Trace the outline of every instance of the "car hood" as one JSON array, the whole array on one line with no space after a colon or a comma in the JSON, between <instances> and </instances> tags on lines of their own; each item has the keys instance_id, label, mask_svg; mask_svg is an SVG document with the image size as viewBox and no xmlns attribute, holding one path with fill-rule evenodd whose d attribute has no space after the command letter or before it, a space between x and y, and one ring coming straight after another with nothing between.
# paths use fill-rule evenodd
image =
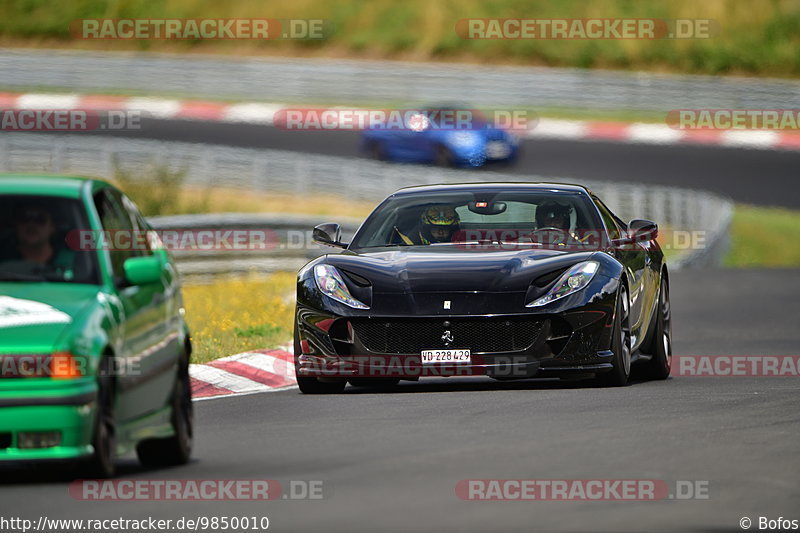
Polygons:
<instances>
[{"instance_id":1,"label":"car hood","mask_svg":"<svg viewBox=\"0 0 800 533\"><path fill-rule=\"evenodd\" d=\"M370 281L374 293L401 293L494 292L525 292L533 280L540 276L572 265L589 258L593 252L567 252L555 250L508 250L494 251L472 250L456 247L434 247L414 247L371 252L349 253L327 256L326 261L345 272L361 276Z\"/></svg>"},{"instance_id":2,"label":"car hood","mask_svg":"<svg viewBox=\"0 0 800 533\"><path fill-rule=\"evenodd\" d=\"M0 283L0 353L45 353L62 348L63 338L66 332L97 299L98 286L60 283Z\"/></svg>"}]
</instances>

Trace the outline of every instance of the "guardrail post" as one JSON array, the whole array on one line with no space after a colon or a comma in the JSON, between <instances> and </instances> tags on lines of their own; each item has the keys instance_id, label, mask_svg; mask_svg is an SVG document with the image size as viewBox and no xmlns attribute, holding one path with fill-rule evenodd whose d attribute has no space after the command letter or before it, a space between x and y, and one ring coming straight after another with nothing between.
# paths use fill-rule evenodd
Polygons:
<instances>
[{"instance_id":1,"label":"guardrail post","mask_svg":"<svg viewBox=\"0 0 800 533\"><path fill-rule=\"evenodd\" d=\"M51 171L54 173L61 173L63 166L63 153L64 141L59 139L54 139L53 142L50 161L51 167Z\"/></svg>"},{"instance_id":2,"label":"guardrail post","mask_svg":"<svg viewBox=\"0 0 800 533\"><path fill-rule=\"evenodd\" d=\"M8 137L4 136L0 136L0 170L6 172L10 171L10 158L9 141Z\"/></svg>"}]
</instances>

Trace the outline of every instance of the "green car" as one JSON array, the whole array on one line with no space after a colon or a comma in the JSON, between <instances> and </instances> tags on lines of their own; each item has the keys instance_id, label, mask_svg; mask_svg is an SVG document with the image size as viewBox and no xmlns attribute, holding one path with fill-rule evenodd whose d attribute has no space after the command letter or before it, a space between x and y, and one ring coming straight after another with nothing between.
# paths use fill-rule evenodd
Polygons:
<instances>
[{"instance_id":1,"label":"green car","mask_svg":"<svg viewBox=\"0 0 800 533\"><path fill-rule=\"evenodd\" d=\"M141 462L148 465L184 464L190 459L194 423L188 370L191 347L176 270L168 252L131 200L110 184L99 180L62 176L0 175L0 461L65 460L82 466L81 476L112 477L115 457L135 449Z\"/></svg>"}]
</instances>

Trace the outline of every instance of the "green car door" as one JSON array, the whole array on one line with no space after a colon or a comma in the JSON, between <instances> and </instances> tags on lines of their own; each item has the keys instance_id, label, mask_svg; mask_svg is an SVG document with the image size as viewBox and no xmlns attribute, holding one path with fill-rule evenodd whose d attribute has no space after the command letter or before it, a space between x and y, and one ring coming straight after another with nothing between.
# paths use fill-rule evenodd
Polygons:
<instances>
[{"instance_id":1,"label":"green car door","mask_svg":"<svg viewBox=\"0 0 800 533\"><path fill-rule=\"evenodd\" d=\"M174 369L178 363L179 348L177 344L179 337L175 322L168 319L168 310L174 310L174 305L175 293L170 286L174 282L168 271L170 263L154 252L146 239L136 239L138 234L147 230L138 228L137 214L131 202L115 189L104 187L96 191L93 198L104 233L100 234L107 240L108 261L116 291L110 302L117 308L120 320L116 363L119 370L118 388L119 396L115 412L121 421L133 420L156 411L167 403ZM125 264L139 264L140 269L150 261L158 266L157 278L138 283L131 283L126 274Z\"/></svg>"}]
</instances>

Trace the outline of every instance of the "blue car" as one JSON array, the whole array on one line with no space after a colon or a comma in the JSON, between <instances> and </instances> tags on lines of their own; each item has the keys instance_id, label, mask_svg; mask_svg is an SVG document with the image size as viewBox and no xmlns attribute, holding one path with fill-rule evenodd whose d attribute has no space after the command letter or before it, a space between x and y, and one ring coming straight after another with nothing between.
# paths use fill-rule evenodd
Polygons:
<instances>
[{"instance_id":1,"label":"blue car","mask_svg":"<svg viewBox=\"0 0 800 533\"><path fill-rule=\"evenodd\" d=\"M495 126L479 113L461 106L457 107L432 106L423 108L400 127L382 124L364 129L361 140L361 149L363 153L377 160L413 163L429 163L445 167L479 167L489 162L513 162L518 154L518 139L513 133ZM460 113L469 115L469 121L457 122L450 119Z\"/></svg>"}]
</instances>

